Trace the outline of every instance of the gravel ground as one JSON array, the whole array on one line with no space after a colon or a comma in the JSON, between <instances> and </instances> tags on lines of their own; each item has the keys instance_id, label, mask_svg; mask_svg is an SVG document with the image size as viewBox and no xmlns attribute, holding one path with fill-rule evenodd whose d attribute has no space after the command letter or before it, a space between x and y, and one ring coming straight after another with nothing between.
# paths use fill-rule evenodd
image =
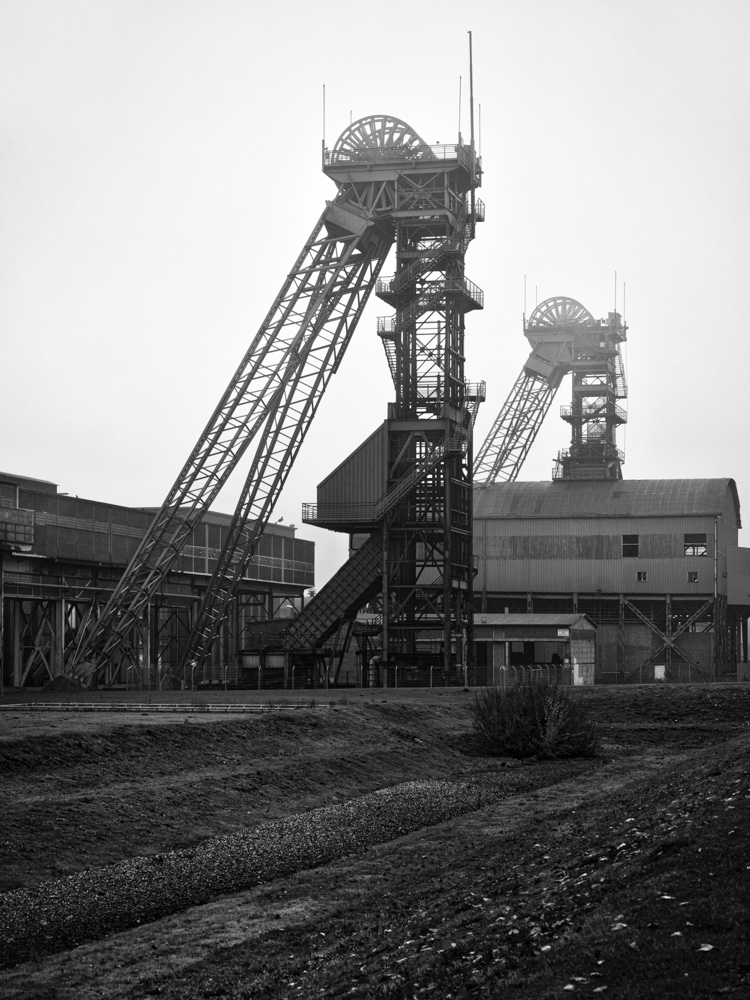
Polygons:
<instances>
[{"instance_id":1,"label":"gravel ground","mask_svg":"<svg viewBox=\"0 0 750 1000\"><path fill-rule=\"evenodd\" d=\"M558 782L596 763L575 761L538 764L499 775L486 775L479 781L410 781L341 803L263 824L252 831L216 838L194 848L143 857L84 872L29 889L14 890L0 897L0 967L7 967L172 914L221 896L328 862L425 827L474 811L527 787L538 787Z\"/></svg>"}]
</instances>

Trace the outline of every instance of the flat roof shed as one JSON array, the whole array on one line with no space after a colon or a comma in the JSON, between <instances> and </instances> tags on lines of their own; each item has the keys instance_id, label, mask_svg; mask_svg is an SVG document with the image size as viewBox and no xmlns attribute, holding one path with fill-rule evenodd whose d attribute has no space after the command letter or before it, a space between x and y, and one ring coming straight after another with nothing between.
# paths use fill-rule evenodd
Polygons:
<instances>
[{"instance_id":1,"label":"flat roof shed","mask_svg":"<svg viewBox=\"0 0 750 1000\"><path fill-rule=\"evenodd\" d=\"M498 684L505 680L508 671L516 672L525 668L543 666L568 668L570 676L556 679L569 680L575 685L593 683L596 657L596 626L588 616L580 613L530 614L511 613L503 614L476 613L474 617L474 634L478 667L486 672L488 683Z\"/></svg>"}]
</instances>

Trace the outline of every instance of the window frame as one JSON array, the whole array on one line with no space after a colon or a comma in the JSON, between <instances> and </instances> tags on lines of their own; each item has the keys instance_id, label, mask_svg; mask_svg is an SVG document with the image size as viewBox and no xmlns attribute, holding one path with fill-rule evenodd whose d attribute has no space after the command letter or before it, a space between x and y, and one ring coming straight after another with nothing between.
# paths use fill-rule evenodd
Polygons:
<instances>
[{"instance_id":1,"label":"window frame","mask_svg":"<svg viewBox=\"0 0 750 1000\"><path fill-rule=\"evenodd\" d=\"M622 558L639 558L639 534L622 534ZM629 549L632 551L627 551Z\"/></svg>"},{"instance_id":2,"label":"window frame","mask_svg":"<svg viewBox=\"0 0 750 1000\"><path fill-rule=\"evenodd\" d=\"M684 533L683 538L683 549L685 557L698 557L700 558L707 557L707 536L705 532L695 532L691 533Z\"/></svg>"}]
</instances>

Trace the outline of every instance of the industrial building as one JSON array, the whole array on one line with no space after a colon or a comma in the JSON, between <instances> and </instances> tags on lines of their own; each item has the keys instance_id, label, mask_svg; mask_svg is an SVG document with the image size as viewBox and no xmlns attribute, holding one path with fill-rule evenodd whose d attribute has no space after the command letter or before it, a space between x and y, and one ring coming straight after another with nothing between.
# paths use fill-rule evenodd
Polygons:
<instances>
[{"instance_id":1,"label":"industrial building","mask_svg":"<svg viewBox=\"0 0 750 1000\"><path fill-rule=\"evenodd\" d=\"M595 683L596 659L596 625L584 614L521 613L493 613L483 612L475 615L476 670L475 681L494 686L502 686L537 677L553 683L580 685Z\"/></svg>"},{"instance_id":2,"label":"industrial building","mask_svg":"<svg viewBox=\"0 0 750 1000\"><path fill-rule=\"evenodd\" d=\"M102 612L154 518L155 510L121 507L59 493L56 484L0 473L0 588L2 611L2 678L4 687L42 686L62 674L87 622ZM257 684L257 670L243 667L241 653L245 636L259 619L287 620L304 606L305 591L314 585L314 542L297 538L295 526L267 525L232 602L228 623L222 634L222 646L210 661L182 666L196 606L204 596L232 518L209 511L194 528L179 557L162 580L148 607L147 644L119 670L114 662L102 678L102 684L159 689L183 686Z\"/></svg>"},{"instance_id":3,"label":"industrial building","mask_svg":"<svg viewBox=\"0 0 750 1000\"><path fill-rule=\"evenodd\" d=\"M596 681L710 680L736 676L739 664L747 661L747 622L750 611L750 549L739 547L740 505L733 479L628 480L623 478L624 452L617 446L616 429L626 422L627 385L621 350L628 328L616 310L599 321L575 299L554 296L537 306L523 327L532 350L475 461L474 499L475 609L479 614L583 614L596 626ZM559 452L549 482L518 482L523 462L565 376L571 374L572 402L561 405L560 416L570 426L571 446Z\"/></svg>"},{"instance_id":4,"label":"industrial building","mask_svg":"<svg viewBox=\"0 0 750 1000\"><path fill-rule=\"evenodd\" d=\"M750 613L750 549L738 547L739 503L734 480L724 479L559 481L497 484L474 488L474 547L478 569L474 587L478 613L585 614L596 626L597 657L596 680L604 682L668 680L710 680L735 676L738 662L747 661L747 620Z\"/></svg>"},{"instance_id":5,"label":"industrial building","mask_svg":"<svg viewBox=\"0 0 750 1000\"><path fill-rule=\"evenodd\" d=\"M598 321L580 302L560 295L538 304L522 326L532 351L475 458L472 432L486 386L465 374L466 317L484 306L484 293L465 275L466 256L485 211L477 193L484 172L473 141L430 145L408 124L392 116L372 115L353 122L323 154L322 170L336 188L160 509L130 510L64 496L54 485L10 478L0 489L4 681L22 687L64 674L82 683L143 686L270 683L336 683L353 638L358 646L357 682L376 685L402 682L493 683L499 670L528 666L560 654L541 615L569 617L554 627L580 632L570 650L573 681L702 680L732 676L747 656L747 621L750 610L750 550L738 547L739 505L734 480L625 481L616 430L626 422L627 383L621 350L628 328L616 308ZM371 294L392 310L376 322L394 389L380 425L319 482L316 502L303 505L302 522L349 534L351 557L308 603L303 595L313 584L313 546L272 520L272 512L330 380L338 369ZM559 413L570 429L570 447L559 452L550 483L519 483L523 462L566 375L572 378L572 396ZM213 513L218 495L243 458L248 471L233 515ZM380 272L393 248L396 270L386 278Z\"/></svg>"}]
</instances>

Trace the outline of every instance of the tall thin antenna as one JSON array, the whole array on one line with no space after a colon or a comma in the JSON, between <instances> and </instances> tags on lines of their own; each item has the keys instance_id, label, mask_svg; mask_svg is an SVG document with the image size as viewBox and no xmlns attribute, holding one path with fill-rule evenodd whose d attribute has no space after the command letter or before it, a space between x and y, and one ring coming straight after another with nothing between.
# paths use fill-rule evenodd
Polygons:
<instances>
[{"instance_id":1,"label":"tall thin antenna","mask_svg":"<svg viewBox=\"0 0 750 1000\"><path fill-rule=\"evenodd\" d=\"M475 213L476 202L475 191L476 159L474 129L474 106L473 83L473 61L472 38L472 32L469 30L469 56L470 78L470 133L471 155L471 205L472 227L472 239L475 235L476 220Z\"/></svg>"},{"instance_id":2,"label":"tall thin antenna","mask_svg":"<svg viewBox=\"0 0 750 1000\"><path fill-rule=\"evenodd\" d=\"M459 143L461 140L461 122L462 100L462 77L460 74L459 79L459 90L458 113L458 131Z\"/></svg>"},{"instance_id":3,"label":"tall thin antenna","mask_svg":"<svg viewBox=\"0 0 750 1000\"><path fill-rule=\"evenodd\" d=\"M320 141L320 161L323 165L324 168L326 164L326 85L323 83L323 137Z\"/></svg>"},{"instance_id":4,"label":"tall thin antenna","mask_svg":"<svg viewBox=\"0 0 750 1000\"><path fill-rule=\"evenodd\" d=\"M481 116L482 109L481 102L478 106L478 153L481 160L482 153L482 114Z\"/></svg>"}]
</instances>

